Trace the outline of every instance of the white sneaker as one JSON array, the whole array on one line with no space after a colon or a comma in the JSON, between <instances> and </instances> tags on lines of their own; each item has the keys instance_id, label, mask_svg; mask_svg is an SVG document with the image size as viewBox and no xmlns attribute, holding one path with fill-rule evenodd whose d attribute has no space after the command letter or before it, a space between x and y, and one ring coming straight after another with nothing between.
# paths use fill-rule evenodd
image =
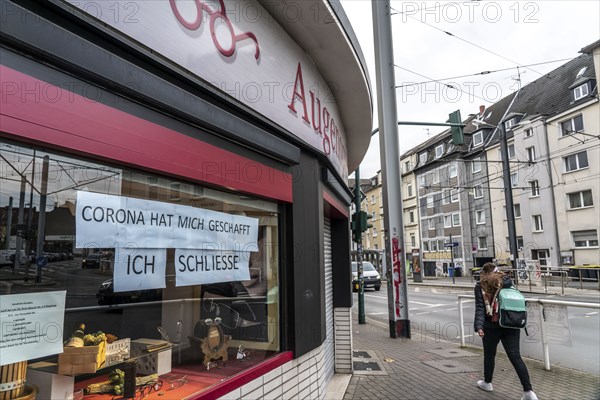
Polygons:
<instances>
[{"instance_id":1,"label":"white sneaker","mask_svg":"<svg viewBox=\"0 0 600 400\"><path fill-rule=\"evenodd\" d=\"M479 380L477 383L478 387L483 390L491 392L493 389L492 383L487 383L483 380Z\"/></svg>"},{"instance_id":2,"label":"white sneaker","mask_svg":"<svg viewBox=\"0 0 600 400\"><path fill-rule=\"evenodd\" d=\"M521 400L538 400L538 398L534 392L532 391L528 391L524 392L521 398Z\"/></svg>"}]
</instances>

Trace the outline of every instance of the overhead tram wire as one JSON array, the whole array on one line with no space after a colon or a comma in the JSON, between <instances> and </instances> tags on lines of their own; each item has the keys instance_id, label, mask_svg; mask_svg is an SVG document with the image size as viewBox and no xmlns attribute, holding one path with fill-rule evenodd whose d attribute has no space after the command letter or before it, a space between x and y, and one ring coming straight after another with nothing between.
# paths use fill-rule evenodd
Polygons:
<instances>
[{"instance_id":1,"label":"overhead tram wire","mask_svg":"<svg viewBox=\"0 0 600 400\"><path fill-rule=\"evenodd\" d=\"M447 35L455 38L471 45L489 53L508 61L515 64L519 66L523 66L522 64L513 60L503 56L493 51L481 46L460 37L453 34L453 33L444 30L426 22L420 20L410 15L405 14L410 18L446 34ZM528 67L526 68L540 75L545 75L545 74ZM389 7L397 13L393 15L401 13L392 7Z\"/></svg>"},{"instance_id":2,"label":"overhead tram wire","mask_svg":"<svg viewBox=\"0 0 600 400\"><path fill-rule=\"evenodd\" d=\"M489 102L489 100L476 95L472 93L468 92L449 84L435 80L431 78L416 72L400 66L396 64L394 64L395 67L406 71L430 80L448 88L456 90L462 92L471 96L477 98L486 102ZM396 86L396 88L398 87L400 86Z\"/></svg>"},{"instance_id":3,"label":"overhead tram wire","mask_svg":"<svg viewBox=\"0 0 600 400\"><path fill-rule=\"evenodd\" d=\"M438 79L439 80L433 80L411 83L395 86L395 88L401 88L407 86L411 86L425 84L435 82L439 83L442 81L450 80L482 75L486 75L494 73L507 71L512 70L518 68L518 66L501 69L488 71L483 71L476 73L458 76ZM530 64L521 67L525 67L541 65L572 60L572 58L567 58L563 59L555 60L543 62Z\"/></svg>"}]
</instances>

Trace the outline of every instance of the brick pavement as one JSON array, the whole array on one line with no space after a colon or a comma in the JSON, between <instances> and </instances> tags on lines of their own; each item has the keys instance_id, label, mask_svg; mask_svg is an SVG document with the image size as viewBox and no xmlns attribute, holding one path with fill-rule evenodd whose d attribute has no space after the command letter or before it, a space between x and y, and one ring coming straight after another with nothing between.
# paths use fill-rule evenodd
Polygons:
<instances>
[{"instance_id":1,"label":"brick pavement","mask_svg":"<svg viewBox=\"0 0 600 400\"><path fill-rule=\"evenodd\" d=\"M398 400L402 399L453 400L498 400L521 399L522 389L516 373L505 354L499 351L496 357L493 392L484 392L476 386L476 382L483 377L483 354L481 349L474 347L461 348L459 344L444 341L419 331L413 331L411 339L390 339L387 328L376 322L367 318L367 325L357 325L353 320L353 337L354 351L367 350L376 357L387 375L370 375L355 371L348 385L343 399L381 399ZM524 358L529 370L533 387L540 400L600 400L600 377L591 374L553 365L550 371L544 370L543 362ZM447 373L431 366L438 360L442 368L454 364L454 369L469 371ZM454 353L457 357L448 358L431 350ZM469 356L461 356L461 351L466 351Z\"/></svg>"}]
</instances>

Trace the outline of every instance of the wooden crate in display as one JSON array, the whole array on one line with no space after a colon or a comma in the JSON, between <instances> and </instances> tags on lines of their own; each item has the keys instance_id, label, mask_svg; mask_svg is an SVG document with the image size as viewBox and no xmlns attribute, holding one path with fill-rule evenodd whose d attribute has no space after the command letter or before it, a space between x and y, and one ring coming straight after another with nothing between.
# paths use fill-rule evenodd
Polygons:
<instances>
[{"instance_id":1,"label":"wooden crate in display","mask_svg":"<svg viewBox=\"0 0 600 400\"><path fill-rule=\"evenodd\" d=\"M94 373L105 365L106 355L106 342L104 341L95 346L73 347L64 347L64 352L58 356L58 373L62 375L75 375L87 373Z\"/></svg>"}]
</instances>

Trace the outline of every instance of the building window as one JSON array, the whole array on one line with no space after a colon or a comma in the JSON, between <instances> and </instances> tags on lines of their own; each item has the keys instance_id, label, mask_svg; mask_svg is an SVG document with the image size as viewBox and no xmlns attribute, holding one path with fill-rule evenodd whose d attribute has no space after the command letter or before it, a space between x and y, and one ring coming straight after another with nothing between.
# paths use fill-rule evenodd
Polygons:
<instances>
[{"instance_id":1,"label":"building window","mask_svg":"<svg viewBox=\"0 0 600 400\"><path fill-rule=\"evenodd\" d=\"M457 177L457 165L454 163L452 163L449 168L449 176L450 178Z\"/></svg>"},{"instance_id":2,"label":"building window","mask_svg":"<svg viewBox=\"0 0 600 400\"><path fill-rule=\"evenodd\" d=\"M510 174L511 186L513 187L517 187L518 185L518 176L517 172L514 172Z\"/></svg>"},{"instance_id":3,"label":"building window","mask_svg":"<svg viewBox=\"0 0 600 400\"><path fill-rule=\"evenodd\" d=\"M421 175L420 177L419 175L419 186L421 187L425 187L426 183L426 180L425 175Z\"/></svg>"},{"instance_id":4,"label":"building window","mask_svg":"<svg viewBox=\"0 0 600 400\"><path fill-rule=\"evenodd\" d=\"M461 224L460 214L458 213L453 213L452 216L452 222L453 226L460 226Z\"/></svg>"},{"instance_id":5,"label":"building window","mask_svg":"<svg viewBox=\"0 0 600 400\"><path fill-rule=\"evenodd\" d=\"M444 215L444 227L447 228L451 228L452 226L452 216L450 215Z\"/></svg>"},{"instance_id":6,"label":"building window","mask_svg":"<svg viewBox=\"0 0 600 400\"><path fill-rule=\"evenodd\" d=\"M589 167L588 166L588 162L587 153L588 152L584 151L583 152L577 153L563 158L564 162L564 169L565 173L574 171Z\"/></svg>"},{"instance_id":7,"label":"building window","mask_svg":"<svg viewBox=\"0 0 600 400\"><path fill-rule=\"evenodd\" d=\"M372 219L375 220L377 219L377 212L375 211L373 211L372 215Z\"/></svg>"},{"instance_id":8,"label":"building window","mask_svg":"<svg viewBox=\"0 0 600 400\"><path fill-rule=\"evenodd\" d=\"M515 152L515 148L514 144L510 143L512 144L508 144L507 148L508 152L508 155L509 159L513 159L514 158L516 154Z\"/></svg>"},{"instance_id":9,"label":"building window","mask_svg":"<svg viewBox=\"0 0 600 400\"><path fill-rule=\"evenodd\" d=\"M585 83L573 89L574 100L576 101L584 97L588 96L589 92L588 82Z\"/></svg>"},{"instance_id":10,"label":"building window","mask_svg":"<svg viewBox=\"0 0 600 400\"><path fill-rule=\"evenodd\" d=\"M533 232L542 232L543 230L543 226L542 215L538 214L539 215L532 215L532 218Z\"/></svg>"},{"instance_id":11,"label":"building window","mask_svg":"<svg viewBox=\"0 0 600 400\"><path fill-rule=\"evenodd\" d=\"M533 136L533 129L531 128L529 128L525 130L525 137L529 137Z\"/></svg>"},{"instance_id":12,"label":"building window","mask_svg":"<svg viewBox=\"0 0 600 400\"><path fill-rule=\"evenodd\" d=\"M437 241L435 240L431 241L430 242L430 251L434 252L438 250L437 245Z\"/></svg>"},{"instance_id":13,"label":"building window","mask_svg":"<svg viewBox=\"0 0 600 400\"><path fill-rule=\"evenodd\" d=\"M409 161L405 161L404 164L404 172L406 173L410 171L411 171L412 167L411 169L411 162Z\"/></svg>"},{"instance_id":14,"label":"building window","mask_svg":"<svg viewBox=\"0 0 600 400\"><path fill-rule=\"evenodd\" d=\"M584 129L583 124L583 118L582 114L567 120L560 123L560 128L561 138L569 135L583 130Z\"/></svg>"},{"instance_id":15,"label":"building window","mask_svg":"<svg viewBox=\"0 0 600 400\"><path fill-rule=\"evenodd\" d=\"M428 157L427 156L427 152L424 152L419 154L419 164L421 164L421 165L426 163Z\"/></svg>"},{"instance_id":16,"label":"building window","mask_svg":"<svg viewBox=\"0 0 600 400\"><path fill-rule=\"evenodd\" d=\"M181 183L177 182L173 182L171 183L170 184L170 195L169 199L173 201L180 200L181 196Z\"/></svg>"},{"instance_id":17,"label":"building window","mask_svg":"<svg viewBox=\"0 0 600 400\"><path fill-rule=\"evenodd\" d=\"M569 209L575 209L593 206L592 190L589 190L582 191L573 193L569 193L568 196Z\"/></svg>"},{"instance_id":18,"label":"building window","mask_svg":"<svg viewBox=\"0 0 600 400\"><path fill-rule=\"evenodd\" d=\"M504 124L506 131L511 130L514 125L516 125L517 119L518 118L514 117L504 123Z\"/></svg>"},{"instance_id":19,"label":"building window","mask_svg":"<svg viewBox=\"0 0 600 400\"><path fill-rule=\"evenodd\" d=\"M539 184L538 180L531 180L533 181L529 181L530 195L530 197L535 197L539 196L540 191Z\"/></svg>"},{"instance_id":20,"label":"building window","mask_svg":"<svg viewBox=\"0 0 600 400\"><path fill-rule=\"evenodd\" d=\"M434 199L433 195L429 195L428 197L427 195L427 208L433 208L434 206Z\"/></svg>"},{"instance_id":21,"label":"building window","mask_svg":"<svg viewBox=\"0 0 600 400\"><path fill-rule=\"evenodd\" d=\"M373 195L371 197L371 204L375 204L376 202L376 197L377 196Z\"/></svg>"},{"instance_id":22,"label":"building window","mask_svg":"<svg viewBox=\"0 0 600 400\"><path fill-rule=\"evenodd\" d=\"M527 156L527 160L530 162L534 162L535 160L535 147L528 147L527 149L526 147Z\"/></svg>"},{"instance_id":23,"label":"building window","mask_svg":"<svg viewBox=\"0 0 600 400\"><path fill-rule=\"evenodd\" d=\"M372 235L373 237L377 237L377 228L375 227L370 228L372 229Z\"/></svg>"},{"instance_id":24,"label":"building window","mask_svg":"<svg viewBox=\"0 0 600 400\"><path fill-rule=\"evenodd\" d=\"M440 181L440 175L439 170L435 170L434 172L433 170L433 183L439 183Z\"/></svg>"},{"instance_id":25,"label":"building window","mask_svg":"<svg viewBox=\"0 0 600 400\"><path fill-rule=\"evenodd\" d=\"M416 246L416 239L414 234L410 234L411 246L413 248L417 247Z\"/></svg>"},{"instance_id":26,"label":"building window","mask_svg":"<svg viewBox=\"0 0 600 400\"><path fill-rule=\"evenodd\" d=\"M472 173L477 173L481 171L481 162L480 158L477 158L472 161Z\"/></svg>"},{"instance_id":27,"label":"building window","mask_svg":"<svg viewBox=\"0 0 600 400\"><path fill-rule=\"evenodd\" d=\"M407 193L408 197L413 197L413 189L412 182L407 185Z\"/></svg>"},{"instance_id":28,"label":"building window","mask_svg":"<svg viewBox=\"0 0 600 400\"><path fill-rule=\"evenodd\" d=\"M522 251L524 246L524 240L522 236L517 236L517 247L519 251Z\"/></svg>"},{"instance_id":29,"label":"building window","mask_svg":"<svg viewBox=\"0 0 600 400\"><path fill-rule=\"evenodd\" d=\"M422 244L423 248L423 252L428 252L429 250L429 245L428 241L423 241Z\"/></svg>"},{"instance_id":30,"label":"building window","mask_svg":"<svg viewBox=\"0 0 600 400\"><path fill-rule=\"evenodd\" d=\"M442 192L442 202L444 205L450 203L450 189L444 189Z\"/></svg>"},{"instance_id":31,"label":"building window","mask_svg":"<svg viewBox=\"0 0 600 400\"><path fill-rule=\"evenodd\" d=\"M409 214L409 219L410 223L414 223L415 221L414 215L414 211L410 211Z\"/></svg>"},{"instance_id":32,"label":"building window","mask_svg":"<svg viewBox=\"0 0 600 400\"><path fill-rule=\"evenodd\" d=\"M157 177L148 176L146 179L148 191L148 199L154 200L158 200L159 181Z\"/></svg>"},{"instance_id":33,"label":"building window","mask_svg":"<svg viewBox=\"0 0 600 400\"><path fill-rule=\"evenodd\" d=\"M473 147L477 147L483 144L483 132L480 131L473 134Z\"/></svg>"},{"instance_id":34,"label":"building window","mask_svg":"<svg viewBox=\"0 0 600 400\"><path fill-rule=\"evenodd\" d=\"M517 203L513 205L514 218L521 218L521 210L520 203Z\"/></svg>"},{"instance_id":35,"label":"building window","mask_svg":"<svg viewBox=\"0 0 600 400\"><path fill-rule=\"evenodd\" d=\"M483 189L482 185L476 185L474 188L474 198L477 199L482 198L483 196Z\"/></svg>"},{"instance_id":36,"label":"building window","mask_svg":"<svg viewBox=\"0 0 600 400\"><path fill-rule=\"evenodd\" d=\"M485 210L476 210L475 213L476 224L481 225L479 224L484 224L486 223L486 219Z\"/></svg>"},{"instance_id":37,"label":"building window","mask_svg":"<svg viewBox=\"0 0 600 400\"><path fill-rule=\"evenodd\" d=\"M487 237L478 237L478 249L481 250L486 250L487 248Z\"/></svg>"},{"instance_id":38,"label":"building window","mask_svg":"<svg viewBox=\"0 0 600 400\"><path fill-rule=\"evenodd\" d=\"M435 147L435 158L437 159L443 156L444 150L444 144L442 144Z\"/></svg>"},{"instance_id":39,"label":"building window","mask_svg":"<svg viewBox=\"0 0 600 400\"><path fill-rule=\"evenodd\" d=\"M428 229L431 230L435 230L435 220L434 218L430 218L429 220L428 218Z\"/></svg>"},{"instance_id":40,"label":"building window","mask_svg":"<svg viewBox=\"0 0 600 400\"><path fill-rule=\"evenodd\" d=\"M459 200L459 194L457 189L451 189L450 193L451 195L451 201L452 203L460 201Z\"/></svg>"},{"instance_id":41,"label":"building window","mask_svg":"<svg viewBox=\"0 0 600 400\"><path fill-rule=\"evenodd\" d=\"M598 237L597 230L586 230L582 231L575 231L571 232L573 239L574 247L577 248L594 247L598 247Z\"/></svg>"}]
</instances>

